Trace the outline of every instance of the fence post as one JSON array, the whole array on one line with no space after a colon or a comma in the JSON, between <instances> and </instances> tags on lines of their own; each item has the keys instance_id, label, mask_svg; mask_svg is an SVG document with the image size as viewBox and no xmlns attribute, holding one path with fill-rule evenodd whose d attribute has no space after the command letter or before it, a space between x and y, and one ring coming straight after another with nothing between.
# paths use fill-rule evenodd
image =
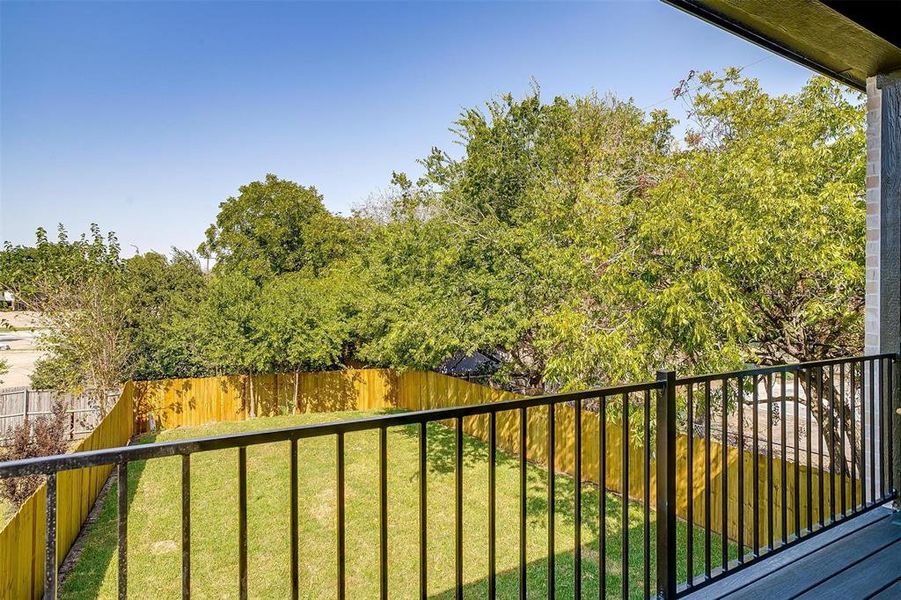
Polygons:
<instances>
[{"instance_id":1,"label":"fence post","mask_svg":"<svg viewBox=\"0 0 901 600\"><path fill-rule=\"evenodd\" d=\"M676 468L675 464L676 452L676 372L673 370L657 371L657 380L664 384L658 396L656 427L656 497L657 577L658 597L667 600L674 600L676 596L677 573L676 558Z\"/></svg>"},{"instance_id":2,"label":"fence post","mask_svg":"<svg viewBox=\"0 0 901 600\"><path fill-rule=\"evenodd\" d=\"M68 411L70 415L70 440L75 440L75 398L73 394L68 394L69 398L63 401L68 403L70 407ZM51 400L51 414L53 410L53 400ZM55 398L58 399L59 395Z\"/></svg>"}]
</instances>

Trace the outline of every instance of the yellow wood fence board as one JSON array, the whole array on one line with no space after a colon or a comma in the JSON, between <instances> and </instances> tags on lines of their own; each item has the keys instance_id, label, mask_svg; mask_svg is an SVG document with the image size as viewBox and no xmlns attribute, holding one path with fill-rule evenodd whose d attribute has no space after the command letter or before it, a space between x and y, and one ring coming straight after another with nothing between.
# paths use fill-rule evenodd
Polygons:
<instances>
[{"instance_id":1,"label":"yellow wood fence board","mask_svg":"<svg viewBox=\"0 0 901 600\"><path fill-rule=\"evenodd\" d=\"M0 532L0 599L42 598L43 581L46 529L46 486L42 485L23 504L18 511ZM76 538L111 469L109 466L59 472L57 479L57 560L60 565ZM120 446L127 444L132 435L134 420L133 395L134 385L128 382L118 401L90 435L79 442L72 450L77 451Z\"/></svg>"}]
</instances>

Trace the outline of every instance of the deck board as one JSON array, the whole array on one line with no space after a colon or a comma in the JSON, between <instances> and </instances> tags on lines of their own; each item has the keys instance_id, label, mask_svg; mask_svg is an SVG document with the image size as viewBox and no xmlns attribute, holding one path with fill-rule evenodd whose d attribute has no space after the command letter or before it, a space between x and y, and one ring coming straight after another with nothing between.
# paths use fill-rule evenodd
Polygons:
<instances>
[{"instance_id":1,"label":"deck board","mask_svg":"<svg viewBox=\"0 0 901 600\"><path fill-rule=\"evenodd\" d=\"M901 598L901 574L898 574L896 580L889 586L872 597L875 600L887 600Z\"/></svg>"},{"instance_id":2,"label":"deck board","mask_svg":"<svg viewBox=\"0 0 901 600\"><path fill-rule=\"evenodd\" d=\"M896 580L901 574L901 520L889 508L878 508L864 515L852 518L832 529L768 559L764 557L756 564L686 597L691 599L726 598L733 600L764 600L832 598L843 600L872 597L886 598L901 598L901 580Z\"/></svg>"},{"instance_id":3,"label":"deck board","mask_svg":"<svg viewBox=\"0 0 901 600\"><path fill-rule=\"evenodd\" d=\"M840 572L818 584L799 597L805 600L813 600L817 598L862 598L872 594L892 583L901 571L901 539L896 539L894 542L869 555L857 564L850 565Z\"/></svg>"}]
</instances>

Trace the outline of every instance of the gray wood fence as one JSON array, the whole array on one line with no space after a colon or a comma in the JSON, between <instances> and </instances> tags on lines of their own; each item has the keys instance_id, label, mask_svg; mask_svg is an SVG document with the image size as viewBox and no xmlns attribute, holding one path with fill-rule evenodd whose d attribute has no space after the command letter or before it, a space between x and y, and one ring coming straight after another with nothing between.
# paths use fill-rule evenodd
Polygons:
<instances>
[{"instance_id":1,"label":"gray wood fence","mask_svg":"<svg viewBox=\"0 0 901 600\"><path fill-rule=\"evenodd\" d=\"M69 421L69 439L79 439L89 434L100 421L100 409L95 398L86 393L78 396L58 392L54 390L37 390L22 386L0 389L0 445L6 445L11 439L13 429L27 420L31 421L51 414L51 409L54 401L60 398L64 403ZM118 392L108 393L108 408L118 396Z\"/></svg>"}]
</instances>

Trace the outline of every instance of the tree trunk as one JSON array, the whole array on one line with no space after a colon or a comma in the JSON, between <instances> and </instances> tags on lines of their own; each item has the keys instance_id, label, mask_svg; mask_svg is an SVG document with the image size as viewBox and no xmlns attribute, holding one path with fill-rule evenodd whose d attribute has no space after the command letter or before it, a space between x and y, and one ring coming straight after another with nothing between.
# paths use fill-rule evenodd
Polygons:
<instances>
[{"instance_id":1,"label":"tree trunk","mask_svg":"<svg viewBox=\"0 0 901 600\"><path fill-rule=\"evenodd\" d=\"M835 374L822 369L820 375L811 377L806 383L805 392L805 403L818 423L820 436L819 446L822 452L824 448L828 450L830 470L834 473L844 476L850 476L853 455L854 469L858 477L862 476L863 455L864 449L862 443L860 432L855 431L852 437L852 431L857 425L854 412L858 390L866 391L859 379L855 382L855 389L851 389L848 383L843 391L840 382L836 380Z\"/></svg>"},{"instance_id":2,"label":"tree trunk","mask_svg":"<svg viewBox=\"0 0 901 600\"><path fill-rule=\"evenodd\" d=\"M106 416L107 412L106 397L106 391L99 387L95 389L95 399L97 402L101 419Z\"/></svg>"}]
</instances>

